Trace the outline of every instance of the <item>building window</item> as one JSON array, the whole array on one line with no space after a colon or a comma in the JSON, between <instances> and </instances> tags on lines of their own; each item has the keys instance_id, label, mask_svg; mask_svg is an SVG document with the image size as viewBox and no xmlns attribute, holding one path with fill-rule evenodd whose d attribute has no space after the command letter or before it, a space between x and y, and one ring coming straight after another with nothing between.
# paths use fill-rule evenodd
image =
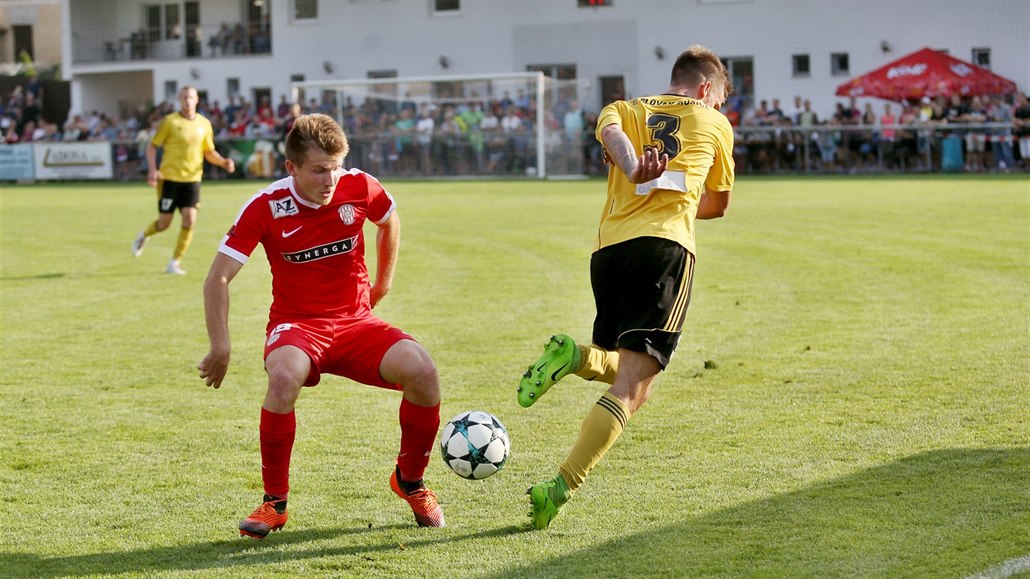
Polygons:
<instances>
[{"instance_id":1,"label":"building window","mask_svg":"<svg viewBox=\"0 0 1030 579\"><path fill-rule=\"evenodd\" d=\"M176 102L178 97L178 85L177 81L173 80L168 80L164 82L165 102Z\"/></svg>"},{"instance_id":2,"label":"building window","mask_svg":"<svg viewBox=\"0 0 1030 579\"><path fill-rule=\"evenodd\" d=\"M460 0L433 0L433 12L437 14L442 13L451 13L460 11Z\"/></svg>"},{"instance_id":3,"label":"building window","mask_svg":"<svg viewBox=\"0 0 1030 579\"><path fill-rule=\"evenodd\" d=\"M810 58L808 54L794 54L792 57L792 63L793 77L810 77Z\"/></svg>"},{"instance_id":4,"label":"building window","mask_svg":"<svg viewBox=\"0 0 1030 579\"><path fill-rule=\"evenodd\" d=\"M582 8L586 7L613 6L613 0L577 0L578 4L578 7Z\"/></svg>"},{"instance_id":5,"label":"building window","mask_svg":"<svg viewBox=\"0 0 1030 579\"><path fill-rule=\"evenodd\" d=\"M831 53L831 74L834 76L850 76L849 57L848 53Z\"/></svg>"},{"instance_id":6,"label":"building window","mask_svg":"<svg viewBox=\"0 0 1030 579\"><path fill-rule=\"evenodd\" d=\"M239 78L230 77L226 79L226 91L229 98L231 99L235 97L239 94L240 90L240 85Z\"/></svg>"},{"instance_id":7,"label":"building window","mask_svg":"<svg viewBox=\"0 0 1030 579\"><path fill-rule=\"evenodd\" d=\"M294 0L294 20L308 20L318 18L318 0Z\"/></svg>"},{"instance_id":8,"label":"building window","mask_svg":"<svg viewBox=\"0 0 1030 579\"><path fill-rule=\"evenodd\" d=\"M182 30L179 17L179 4L165 4L165 40L177 40L181 38L182 34Z\"/></svg>"},{"instance_id":9,"label":"building window","mask_svg":"<svg viewBox=\"0 0 1030 579\"><path fill-rule=\"evenodd\" d=\"M739 57L737 58L726 58L722 59L723 63L726 67L730 75L734 89L729 98L729 102L735 103L735 107L739 110L742 101L750 102L754 102L754 63L752 57Z\"/></svg>"},{"instance_id":10,"label":"building window","mask_svg":"<svg viewBox=\"0 0 1030 579\"><path fill-rule=\"evenodd\" d=\"M616 76L602 76L599 80L601 96L600 108L608 104L617 100L625 100L625 81L622 75Z\"/></svg>"},{"instance_id":11,"label":"building window","mask_svg":"<svg viewBox=\"0 0 1030 579\"><path fill-rule=\"evenodd\" d=\"M303 105L305 101L305 92L303 88L297 88L296 91L293 102L298 103ZM304 82L306 78L304 74L291 74L290 79L291 84L296 83Z\"/></svg>"},{"instance_id":12,"label":"building window","mask_svg":"<svg viewBox=\"0 0 1030 579\"><path fill-rule=\"evenodd\" d=\"M972 48L972 62L978 66L989 70L991 67L991 55L990 48Z\"/></svg>"},{"instance_id":13,"label":"building window","mask_svg":"<svg viewBox=\"0 0 1030 579\"><path fill-rule=\"evenodd\" d=\"M13 32L14 44L14 55L20 55L22 51L26 52L30 57L34 57L33 32L33 27L30 25L12 25L11 28Z\"/></svg>"}]
</instances>

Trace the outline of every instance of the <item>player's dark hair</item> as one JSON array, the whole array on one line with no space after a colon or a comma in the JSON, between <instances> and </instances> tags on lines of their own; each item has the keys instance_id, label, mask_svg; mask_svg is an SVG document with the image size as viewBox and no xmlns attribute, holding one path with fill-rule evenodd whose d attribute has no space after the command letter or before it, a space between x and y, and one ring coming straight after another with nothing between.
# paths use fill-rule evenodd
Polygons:
<instances>
[{"instance_id":1,"label":"player's dark hair","mask_svg":"<svg viewBox=\"0 0 1030 579\"><path fill-rule=\"evenodd\" d=\"M302 166L305 161L309 147L316 147L331 155L341 155L345 158L350 149L345 133L337 122L325 114L317 113L299 116L295 121L286 138L285 145L286 158L296 165Z\"/></svg>"},{"instance_id":2,"label":"player's dark hair","mask_svg":"<svg viewBox=\"0 0 1030 579\"><path fill-rule=\"evenodd\" d=\"M670 84L693 87L710 81L714 87L722 86L725 92L723 96L727 96L732 93L733 87L728 71L717 54L701 45L693 45L680 54L673 66Z\"/></svg>"}]
</instances>

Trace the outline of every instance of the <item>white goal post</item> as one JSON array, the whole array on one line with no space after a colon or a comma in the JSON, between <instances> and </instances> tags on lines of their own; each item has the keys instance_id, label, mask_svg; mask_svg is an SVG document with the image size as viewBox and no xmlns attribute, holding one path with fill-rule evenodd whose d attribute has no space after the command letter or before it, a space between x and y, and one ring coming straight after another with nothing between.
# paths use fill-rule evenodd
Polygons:
<instances>
[{"instance_id":1,"label":"white goal post","mask_svg":"<svg viewBox=\"0 0 1030 579\"><path fill-rule=\"evenodd\" d=\"M346 163L377 175L393 177L522 177L545 178L558 166L562 172L581 172L581 168L561 160L561 156L572 157L555 112L560 102L575 101L574 86L553 81L541 72L466 75L341 79L292 82L293 102L301 103L305 112L324 112L339 121L348 135L351 147Z\"/></svg>"}]
</instances>

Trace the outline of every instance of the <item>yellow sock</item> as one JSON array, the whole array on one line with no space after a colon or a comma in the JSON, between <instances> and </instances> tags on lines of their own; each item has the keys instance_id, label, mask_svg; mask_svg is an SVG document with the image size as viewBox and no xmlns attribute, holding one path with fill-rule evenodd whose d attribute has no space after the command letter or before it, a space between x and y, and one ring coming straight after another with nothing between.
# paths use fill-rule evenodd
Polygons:
<instances>
[{"instance_id":1,"label":"yellow sock","mask_svg":"<svg viewBox=\"0 0 1030 579\"><path fill-rule=\"evenodd\" d=\"M629 414L627 407L620 399L606 392L589 412L582 425L578 439L559 469L568 486L571 493L583 484L588 473L601 459L620 436L627 423Z\"/></svg>"},{"instance_id":2,"label":"yellow sock","mask_svg":"<svg viewBox=\"0 0 1030 579\"><path fill-rule=\"evenodd\" d=\"M158 232L157 225L157 220L148 225L144 231L145 237L150 237Z\"/></svg>"},{"instance_id":3,"label":"yellow sock","mask_svg":"<svg viewBox=\"0 0 1030 579\"><path fill-rule=\"evenodd\" d=\"M578 345L581 362L580 368L573 373L586 380L594 380L613 385L619 363L619 352L601 349L595 346L586 346Z\"/></svg>"},{"instance_id":4,"label":"yellow sock","mask_svg":"<svg viewBox=\"0 0 1030 579\"><path fill-rule=\"evenodd\" d=\"M181 228L175 250L172 257L177 260L181 259L183 257L191 243L193 236L193 229Z\"/></svg>"}]
</instances>

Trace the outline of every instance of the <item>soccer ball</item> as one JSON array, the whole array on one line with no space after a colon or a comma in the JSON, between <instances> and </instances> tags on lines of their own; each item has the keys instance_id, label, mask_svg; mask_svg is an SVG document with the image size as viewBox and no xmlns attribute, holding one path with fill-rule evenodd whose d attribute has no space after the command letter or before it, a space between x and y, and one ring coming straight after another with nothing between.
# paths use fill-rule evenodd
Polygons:
<instances>
[{"instance_id":1,"label":"soccer ball","mask_svg":"<svg viewBox=\"0 0 1030 579\"><path fill-rule=\"evenodd\" d=\"M488 412L474 410L464 412L456 416L444 426L440 441L441 450L444 461L453 472L466 479L477 480L487 478L502 469L510 453L510 443L506 428L497 418Z\"/></svg>"}]
</instances>

